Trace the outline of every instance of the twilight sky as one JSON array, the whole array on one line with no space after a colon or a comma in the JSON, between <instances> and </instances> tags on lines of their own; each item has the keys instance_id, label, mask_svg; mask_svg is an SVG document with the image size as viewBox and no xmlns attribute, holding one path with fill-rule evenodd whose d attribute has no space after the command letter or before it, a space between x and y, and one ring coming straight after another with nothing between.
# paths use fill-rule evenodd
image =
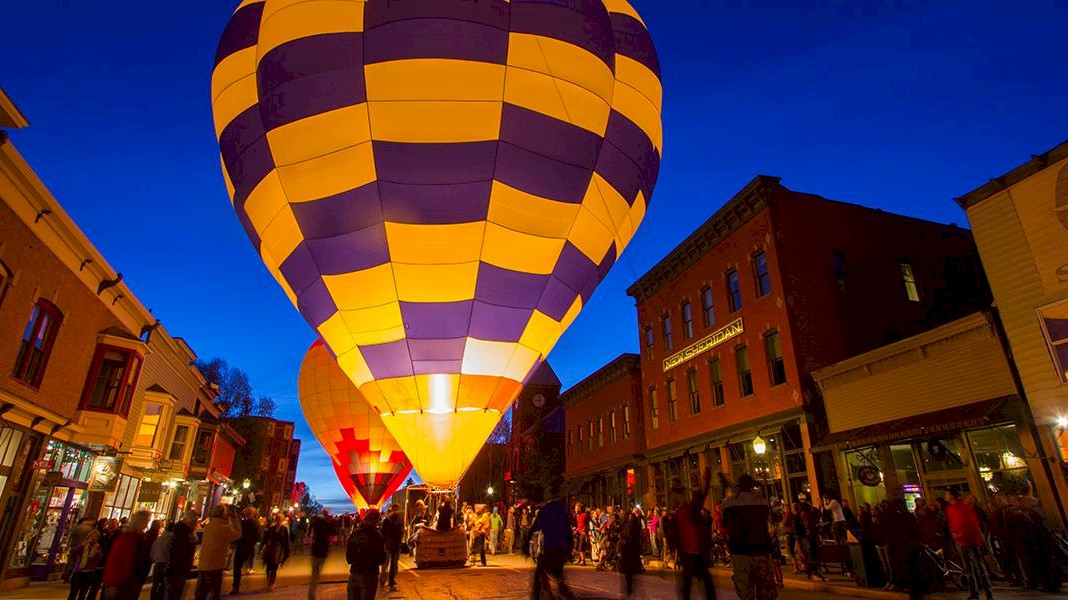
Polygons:
<instances>
[{"instance_id":1,"label":"twilight sky","mask_svg":"<svg viewBox=\"0 0 1068 600\"><path fill-rule=\"evenodd\" d=\"M624 290L757 173L781 176L786 187L944 222L967 222L951 200L1068 138L1068 68L1063 43L1068 11L1060 0L995 1L973 0L724 0L631 0L647 22L659 50L665 86L665 157L653 204L636 238L549 359L567 387L622 352L638 350L633 303ZM249 372L256 392L272 395L279 403L279 417L294 420L305 449L298 474L327 505L343 509L348 504L325 455L308 430L297 405L296 382L300 361L315 335L264 268L232 213L220 170L208 96L215 44L237 0L192 0L168 4L126 0L37 0L6 3L0 53L5 58L0 83L31 121L31 127L10 136L46 184L146 306L152 308L174 335L185 337L202 358L220 356Z\"/></svg>"}]
</instances>

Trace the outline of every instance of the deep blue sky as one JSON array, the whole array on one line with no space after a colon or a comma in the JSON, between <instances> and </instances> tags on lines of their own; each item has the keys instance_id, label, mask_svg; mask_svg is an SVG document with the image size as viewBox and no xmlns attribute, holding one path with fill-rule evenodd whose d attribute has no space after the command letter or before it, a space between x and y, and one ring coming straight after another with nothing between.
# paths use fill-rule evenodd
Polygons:
<instances>
[{"instance_id":1,"label":"deep blue sky","mask_svg":"<svg viewBox=\"0 0 1068 600\"><path fill-rule=\"evenodd\" d=\"M1063 45L1068 13L1061 0L1028 0L1023 2L872 0L776 1L635 0L658 44L664 74L666 147L661 177L649 214L634 241L549 360L568 386L620 353L638 349L633 303L623 290L757 173L777 175L791 188L945 222L966 222L951 199L1068 138L1068 66ZM32 123L11 137L51 190L146 305L153 308L173 334L185 337L202 357L221 356L249 372L256 391L276 397L281 417L295 420L306 447L299 474L326 503L345 507L344 494L301 416L295 393L299 362L315 336L264 269L233 215L221 176L208 98L214 47L236 0L157 3L128 0L6 2L0 48L5 59L0 82Z\"/></svg>"}]
</instances>

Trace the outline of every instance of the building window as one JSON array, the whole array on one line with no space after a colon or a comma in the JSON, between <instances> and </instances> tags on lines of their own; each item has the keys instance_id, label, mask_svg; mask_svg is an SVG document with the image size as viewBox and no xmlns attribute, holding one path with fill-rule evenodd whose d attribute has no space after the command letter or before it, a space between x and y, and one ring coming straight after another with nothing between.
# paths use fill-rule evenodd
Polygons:
<instances>
[{"instance_id":1,"label":"building window","mask_svg":"<svg viewBox=\"0 0 1068 600\"><path fill-rule=\"evenodd\" d=\"M1063 301L1053 305L1044 307L1038 310L1058 375L1062 381L1068 381L1068 301Z\"/></svg>"},{"instance_id":2,"label":"building window","mask_svg":"<svg viewBox=\"0 0 1068 600\"><path fill-rule=\"evenodd\" d=\"M609 411L609 439L610 443L615 443L617 440L616 415L615 411Z\"/></svg>"},{"instance_id":3,"label":"building window","mask_svg":"<svg viewBox=\"0 0 1068 600\"><path fill-rule=\"evenodd\" d=\"M914 302L920 302L920 296L919 291L911 263L906 262L902 262L900 266L906 293L908 300Z\"/></svg>"},{"instance_id":4,"label":"building window","mask_svg":"<svg viewBox=\"0 0 1068 600\"><path fill-rule=\"evenodd\" d=\"M652 429L657 429L659 426L659 417L657 397L657 391L655 387L648 389L651 424Z\"/></svg>"},{"instance_id":5,"label":"building window","mask_svg":"<svg viewBox=\"0 0 1068 600\"><path fill-rule=\"evenodd\" d=\"M677 420L677 398L676 383L674 379L669 379L667 382L667 400L669 415L669 421L673 423Z\"/></svg>"},{"instance_id":6,"label":"building window","mask_svg":"<svg viewBox=\"0 0 1068 600\"><path fill-rule=\"evenodd\" d=\"M63 316L55 305L44 299L39 299L33 309L19 348L12 376L16 379L34 388L40 386Z\"/></svg>"},{"instance_id":7,"label":"building window","mask_svg":"<svg viewBox=\"0 0 1068 600\"><path fill-rule=\"evenodd\" d=\"M1 306L12 279L12 271L0 260L0 304Z\"/></svg>"},{"instance_id":8,"label":"building window","mask_svg":"<svg viewBox=\"0 0 1068 600\"><path fill-rule=\"evenodd\" d=\"M646 354L648 359L651 360L653 355L654 337L653 329L650 325L645 328Z\"/></svg>"},{"instance_id":9,"label":"building window","mask_svg":"<svg viewBox=\"0 0 1068 600\"><path fill-rule=\"evenodd\" d=\"M662 332L665 348L667 351L671 351L673 347L673 340L671 324L670 315L664 315L662 318Z\"/></svg>"},{"instance_id":10,"label":"building window","mask_svg":"<svg viewBox=\"0 0 1068 600\"><path fill-rule=\"evenodd\" d=\"M767 362L769 370L769 375L772 386L780 385L786 383L786 373L779 333L773 329L765 335L764 342Z\"/></svg>"},{"instance_id":11,"label":"building window","mask_svg":"<svg viewBox=\"0 0 1068 600\"><path fill-rule=\"evenodd\" d=\"M737 270L732 270L727 273L726 277L728 292L728 307L731 312L736 312L742 308L742 300L739 276Z\"/></svg>"},{"instance_id":12,"label":"building window","mask_svg":"<svg viewBox=\"0 0 1068 600\"><path fill-rule=\"evenodd\" d=\"M725 405L725 398L722 373L721 368L721 363L719 358L715 358L710 361L710 376L713 398L713 405L717 407Z\"/></svg>"},{"instance_id":13,"label":"building window","mask_svg":"<svg viewBox=\"0 0 1068 600\"><path fill-rule=\"evenodd\" d=\"M114 413L124 416L128 415L140 370L141 358L137 353L129 349L100 345L97 349L88 377L81 408L89 410Z\"/></svg>"},{"instance_id":14,"label":"building window","mask_svg":"<svg viewBox=\"0 0 1068 600\"><path fill-rule=\"evenodd\" d=\"M762 297L772 293L772 288L766 253L760 252L754 255L754 266L758 296Z\"/></svg>"},{"instance_id":15,"label":"building window","mask_svg":"<svg viewBox=\"0 0 1068 600\"><path fill-rule=\"evenodd\" d=\"M846 259L844 253L836 250L833 254L835 273L838 287L842 291L846 291L847 285Z\"/></svg>"},{"instance_id":16,"label":"building window","mask_svg":"<svg viewBox=\"0 0 1068 600\"><path fill-rule=\"evenodd\" d=\"M698 389L697 372L695 369L690 369L687 373L687 383L690 405L690 409L691 415L698 415L701 411L701 406L699 393Z\"/></svg>"},{"instance_id":17,"label":"building window","mask_svg":"<svg viewBox=\"0 0 1068 600\"><path fill-rule=\"evenodd\" d=\"M742 397L749 396L754 394L752 377L747 347L743 345L738 347L735 351L735 359L739 382L739 390Z\"/></svg>"},{"instance_id":18,"label":"building window","mask_svg":"<svg viewBox=\"0 0 1068 600\"><path fill-rule=\"evenodd\" d=\"M171 447L169 455L169 460L175 461L179 461L183 458L189 434L190 427L186 425L178 425L175 430L174 438Z\"/></svg>"},{"instance_id":19,"label":"building window","mask_svg":"<svg viewBox=\"0 0 1068 600\"><path fill-rule=\"evenodd\" d=\"M705 328L712 326L715 322L712 287L706 286L701 290L702 306L703 322Z\"/></svg>"},{"instance_id":20,"label":"building window","mask_svg":"<svg viewBox=\"0 0 1068 600\"><path fill-rule=\"evenodd\" d=\"M630 439L630 422L629 405L622 405L623 421L623 435L624 439Z\"/></svg>"},{"instance_id":21,"label":"building window","mask_svg":"<svg viewBox=\"0 0 1068 600\"><path fill-rule=\"evenodd\" d=\"M598 447L604 447L604 420L603 416L597 416L597 443Z\"/></svg>"},{"instance_id":22,"label":"building window","mask_svg":"<svg viewBox=\"0 0 1068 600\"><path fill-rule=\"evenodd\" d=\"M683 333L686 339L692 338L694 334L694 330L692 318L692 312L691 303L687 301L682 304Z\"/></svg>"},{"instance_id":23,"label":"building window","mask_svg":"<svg viewBox=\"0 0 1068 600\"><path fill-rule=\"evenodd\" d=\"M192 464L199 466L206 466L210 459L214 443L214 432L210 430L198 432L192 460ZM269 465L263 464L261 469L266 470ZM266 464L267 457L263 457Z\"/></svg>"},{"instance_id":24,"label":"building window","mask_svg":"<svg viewBox=\"0 0 1068 600\"><path fill-rule=\"evenodd\" d=\"M577 436L577 440L576 455L580 455L582 452L583 442L582 427L580 426L576 428Z\"/></svg>"},{"instance_id":25,"label":"building window","mask_svg":"<svg viewBox=\"0 0 1068 600\"><path fill-rule=\"evenodd\" d=\"M594 428L594 423L591 419L588 424L587 449L592 451L594 444L595 431Z\"/></svg>"},{"instance_id":26,"label":"building window","mask_svg":"<svg viewBox=\"0 0 1068 600\"><path fill-rule=\"evenodd\" d=\"M134 446L149 447L153 447L155 443L164 407L160 404L153 403L146 404L144 413L136 436L134 440Z\"/></svg>"}]
</instances>

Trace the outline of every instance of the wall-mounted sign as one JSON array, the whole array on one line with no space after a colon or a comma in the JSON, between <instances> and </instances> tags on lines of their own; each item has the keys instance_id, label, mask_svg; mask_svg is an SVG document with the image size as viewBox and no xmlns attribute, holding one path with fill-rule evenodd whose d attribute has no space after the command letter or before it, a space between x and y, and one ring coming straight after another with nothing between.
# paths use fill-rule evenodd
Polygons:
<instances>
[{"instance_id":1,"label":"wall-mounted sign","mask_svg":"<svg viewBox=\"0 0 1068 600\"><path fill-rule=\"evenodd\" d=\"M138 497L138 502L143 503L157 503L160 499L163 487L162 483L158 482L152 482L144 481L141 485Z\"/></svg>"},{"instance_id":2,"label":"wall-mounted sign","mask_svg":"<svg viewBox=\"0 0 1068 600\"><path fill-rule=\"evenodd\" d=\"M123 459L116 457L111 457L101 456L96 458L90 478L89 483L89 491L103 491L107 492L114 491L121 471Z\"/></svg>"},{"instance_id":3,"label":"wall-mounted sign","mask_svg":"<svg viewBox=\"0 0 1068 600\"><path fill-rule=\"evenodd\" d=\"M55 460L38 459L40 460L35 460L32 464L32 469L37 470L53 470L55 466Z\"/></svg>"},{"instance_id":4,"label":"wall-mounted sign","mask_svg":"<svg viewBox=\"0 0 1068 600\"><path fill-rule=\"evenodd\" d=\"M666 372L675 367L736 337L744 332L743 319L738 319L669 357L663 361L663 371Z\"/></svg>"},{"instance_id":5,"label":"wall-mounted sign","mask_svg":"<svg viewBox=\"0 0 1068 600\"><path fill-rule=\"evenodd\" d=\"M872 466L863 466L858 469L858 479L864 486L871 487L876 487L882 483L882 479L880 471L876 468Z\"/></svg>"}]
</instances>

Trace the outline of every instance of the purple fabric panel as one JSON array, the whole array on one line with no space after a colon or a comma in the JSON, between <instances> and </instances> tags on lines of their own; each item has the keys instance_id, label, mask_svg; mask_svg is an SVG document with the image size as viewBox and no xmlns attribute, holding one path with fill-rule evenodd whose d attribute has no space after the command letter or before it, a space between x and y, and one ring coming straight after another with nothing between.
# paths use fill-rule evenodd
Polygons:
<instances>
[{"instance_id":1,"label":"purple fabric panel","mask_svg":"<svg viewBox=\"0 0 1068 600\"><path fill-rule=\"evenodd\" d=\"M507 342L518 342L533 313L533 309L513 308L484 303L475 301L472 313L470 336L477 339L490 341Z\"/></svg>"},{"instance_id":2,"label":"purple fabric panel","mask_svg":"<svg viewBox=\"0 0 1068 600\"><path fill-rule=\"evenodd\" d=\"M407 337L411 339L448 339L468 336L473 300L459 302L445 303L419 303L401 302L401 311Z\"/></svg>"},{"instance_id":3,"label":"purple fabric panel","mask_svg":"<svg viewBox=\"0 0 1068 600\"><path fill-rule=\"evenodd\" d=\"M545 361L544 359L539 359L534 366L529 372L526 376L522 382L524 386L528 384L538 373Z\"/></svg>"},{"instance_id":4,"label":"purple fabric panel","mask_svg":"<svg viewBox=\"0 0 1068 600\"><path fill-rule=\"evenodd\" d=\"M616 53L632 59L646 66L659 77L661 72L657 54L650 35L648 31L642 23L631 16L619 13L612 13L611 18Z\"/></svg>"},{"instance_id":5,"label":"purple fabric panel","mask_svg":"<svg viewBox=\"0 0 1068 600\"><path fill-rule=\"evenodd\" d=\"M411 357L415 361L441 361L462 360L466 344L466 338L461 337L452 339L433 339L427 340L409 339L408 343Z\"/></svg>"},{"instance_id":6,"label":"purple fabric panel","mask_svg":"<svg viewBox=\"0 0 1068 600\"><path fill-rule=\"evenodd\" d=\"M638 169L641 175L640 188L647 200L650 196L657 179L660 163L660 155L649 138L643 130L622 114L613 110L610 117L605 137L605 142L614 146L628 156Z\"/></svg>"},{"instance_id":7,"label":"purple fabric panel","mask_svg":"<svg viewBox=\"0 0 1068 600\"><path fill-rule=\"evenodd\" d=\"M321 239L333 237L363 229L382 222L383 218L377 183L372 183L332 196L309 202L290 204L305 239Z\"/></svg>"},{"instance_id":8,"label":"purple fabric panel","mask_svg":"<svg viewBox=\"0 0 1068 600\"><path fill-rule=\"evenodd\" d=\"M402 339L397 341L378 345L361 346L360 350L372 374L376 379L380 379L409 376L413 374L413 368L408 347L407 341Z\"/></svg>"},{"instance_id":9,"label":"purple fabric panel","mask_svg":"<svg viewBox=\"0 0 1068 600\"><path fill-rule=\"evenodd\" d=\"M628 203L632 206L638 192L642 188L643 180L641 171L633 161L615 145L607 142L602 145L597 165L596 172L610 184Z\"/></svg>"},{"instance_id":10,"label":"purple fabric panel","mask_svg":"<svg viewBox=\"0 0 1068 600\"><path fill-rule=\"evenodd\" d=\"M596 165L602 138L588 130L519 106L505 103L503 107L500 140L549 158L592 171Z\"/></svg>"},{"instance_id":11,"label":"purple fabric panel","mask_svg":"<svg viewBox=\"0 0 1068 600\"><path fill-rule=\"evenodd\" d=\"M467 21L452 19L437 18L403 20L366 30L366 63L371 64L389 61L419 58L446 58L500 64L507 64L508 34L506 30Z\"/></svg>"},{"instance_id":12,"label":"purple fabric panel","mask_svg":"<svg viewBox=\"0 0 1068 600\"><path fill-rule=\"evenodd\" d=\"M1051 339L1055 342L1064 340L1068 340L1068 319L1048 318L1044 319L1047 331L1048 331Z\"/></svg>"},{"instance_id":13,"label":"purple fabric panel","mask_svg":"<svg viewBox=\"0 0 1068 600\"><path fill-rule=\"evenodd\" d=\"M578 167L534 153L511 144L500 142L495 179L512 187L540 197L558 201L577 204L582 202L591 179L592 174L590 169Z\"/></svg>"},{"instance_id":14,"label":"purple fabric panel","mask_svg":"<svg viewBox=\"0 0 1068 600\"><path fill-rule=\"evenodd\" d=\"M287 83L314 75L359 67L362 72L363 62L363 34L355 31L345 33L326 33L295 39L270 50L260 61L257 69L258 83L261 93L270 93Z\"/></svg>"},{"instance_id":15,"label":"purple fabric panel","mask_svg":"<svg viewBox=\"0 0 1068 600\"><path fill-rule=\"evenodd\" d=\"M539 302L538 310L550 317L558 321L562 320L579 294L574 290L568 287L556 277L550 277L545 289Z\"/></svg>"},{"instance_id":16,"label":"purple fabric panel","mask_svg":"<svg viewBox=\"0 0 1068 600\"><path fill-rule=\"evenodd\" d=\"M325 239L310 239L305 241L317 266L323 275L336 275L354 272L388 263L390 259L384 224L379 223L363 229Z\"/></svg>"},{"instance_id":17,"label":"purple fabric panel","mask_svg":"<svg viewBox=\"0 0 1068 600\"><path fill-rule=\"evenodd\" d=\"M498 142L492 141L461 143L410 143L373 141L373 148L377 173L379 181L397 183L430 185L484 182L492 179Z\"/></svg>"},{"instance_id":18,"label":"purple fabric panel","mask_svg":"<svg viewBox=\"0 0 1068 600\"><path fill-rule=\"evenodd\" d=\"M456 361L413 361L414 375L455 374L460 373L462 368L462 360Z\"/></svg>"},{"instance_id":19,"label":"purple fabric panel","mask_svg":"<svg viewBox=\"0 0 1068 600\"><path fill-rule=\"evenodd\" d=\"M600 275L598 267L571 243L566 242L552 275L570 288L578 292L585 302L589 299L600 280Z\"/></svg>"},{"instance_id":20,"label":"purple fabric panel","mask_svg":"<svg viewBox=\"0 0 1068 600\"><path fill-rule=\"evenodd\" d=\"M479 266L475 295L475 300L501 306L530 309L536 308L549 280L550 276L519 272L501 268L483 262Z\"/></svg>"},{"instance_id":21,"label":"purple fabric panel","mask_svg":"<svg viewBox=\"0 0 1068 600\"><path fill-rule=\"evenodd\" d=\"M488 214L492 185L492 180L479 182L438 185L402 184L382 181L378 184L381 196L384 219L391 222L414 224L446 224L465 223L485 220Z\"/></svg>"},{"instance_id":22,"label":"purple fabric panel","mask_svg":"<svg viewBox=\"0 0 1068 600\"><path fill-rule=\"evenodd\" d=\"M216 51L214 64L217 65L229 56L244 49L254 46L258 41L258 36L265 2L248 5L235 12L228 23L223 33Z\"/></svg>"},{"instance_id":23,"label":"purple fabric panel","mask_svg":"<svg viewBox=\"0 0 1068 600\"><path fill-rule=\"evenodd\" d=\"M258 106L252 106L239 114L225 126L219 137L220 150L224 161L234 161L250 146L264 137L265 132L261 115Z\"/></svg>"},{"instance_id":24,"label":"purple fabric panel","mask_svg":"<svg viewBox=\"0 0 1068 600\"><path fill-rule=\"evenodd\" d=\"M260 252L261 243L261 239L258 232L256 231L249 218L243 204L234 204L235 212L241 225L258 253Z\"/></svg>"},{"instance_id":25,"label":"purple fabric panel","mask_svg":"<svg viewBox=\"0 0 1068 600\"><path fill-rule=\"evenodd\" d=\"M616 248L614 244L610 246L608 251L598 266L598 283L604 279L614 265L618 258Z\"/></svg>"},{"instance_id":26,"label":"purple fabric panel","mask_svg":"<svg viewBox=\"0 0 1068 600\"><path fill-rule=\"evenodd\" d=\"M323 281L320 277L314 281L307 289L297 295L298 301L298 309L305 318L313 327L317 327L337 312L337 307Z\"/></svg>"},{"instance_id":27,"label":"purple fabric panel","mask_svg":"<svg viewBox=\"0 0 1068 600\"><path fill-rule=\"evenodd\" d=\"M240 114L225 127L220 137L220 150L227 173L234 188L234 205L241 207L251 192L276 166L266 138L263 133L263 127L257 107L253 106Z\"/></svg>"},{"instance_id":28,"label":"purple fabric panel","mask_svg":"<svg viewBox=\"0 0 1068 600\"><path fill-rule=\"evenodd\" d=\"M503 0L435 0L431 2L416 0L368 0L364 14L365 31L389 23L417 19L455 19L495 27L502 30L508 30L509 4Z\"/></svg>"},{"instance_id":29,"label":"purple fabric panel","mask_svg":"<svg viewBox=\"0 0 1068 600\"><path fill-rule=\"evenodd\" d=\"M321 274L306 243L300 243L289 256L284 259L280 266L280 272L295 293L299 294L320 278Z\"/></svg>"},{"instance_id":30,"label":"purple fabric panel","mask_svg":"<svg viewBox=\"0 0 1068 600\"><path fill-rule=\"evenodd\" d=\"M596 56L614 71L615 61L615 51L613 39L613 26L607 11L601 2L512 2L511 27L512 32L540 35L563 41L584 49Z\"/></svg>"}]
</instances>

